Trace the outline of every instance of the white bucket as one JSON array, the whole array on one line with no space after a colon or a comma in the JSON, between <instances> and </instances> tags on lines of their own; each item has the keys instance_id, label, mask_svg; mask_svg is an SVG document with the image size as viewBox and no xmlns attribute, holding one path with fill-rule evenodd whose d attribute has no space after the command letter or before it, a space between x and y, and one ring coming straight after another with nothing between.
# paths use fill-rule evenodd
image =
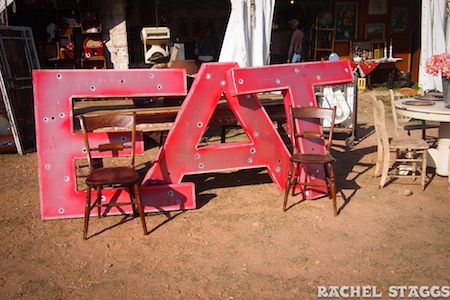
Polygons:
<instances>
[{"instance_id":1,"label":"white bucket","mask_svg":"<svg viewBox=\"0 0 450 300\"><path fill-rule=\"evenodd\" d=\"M449 160L450 152L450 138L440 138L438 142L437 148L438 156L436 168L436 173L441 176L449 176L450 170Z\"/></svg>"}]
</instances>

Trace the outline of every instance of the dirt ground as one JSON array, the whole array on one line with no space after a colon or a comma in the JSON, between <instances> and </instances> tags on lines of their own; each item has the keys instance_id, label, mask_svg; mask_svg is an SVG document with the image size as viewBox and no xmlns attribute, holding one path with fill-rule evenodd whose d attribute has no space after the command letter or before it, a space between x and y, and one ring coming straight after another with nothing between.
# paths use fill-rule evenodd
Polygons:
<instances>
[{"instance_id":1,"label":"dirt ground","mask_svg":"<svg viewBox=\"0 0 450 300\"><path fill-rule=\"evenodd\" d=\"M196 182L198 209L171 213L171 220L165 214L150 214L145 217L150 233L144 237L138 217L117 225L123 217L113 216L99 220L93 217L89 233L102 232L87 240L82 240L83 219L41 221L40 216L36 152L28 155L0 154L1 189L0 236L0 299L307 299L316 299L318 285L376 286L386 300L389 286L397 285L439 286L450 285L450 193L447 187L447 178L433 175L433 170L429 170L428 186L422 192L419 184L400 179L379 190L379 178L372 178L376 150L369 91L359 95L358 118L358 142L352 149L346 149L343 140L337 140L334 149L337 165L339 217L333 217L331 201L327 198L303 202L293 206L285 213L281 211L283 194L271 181L265 170L249 170L226 173L190 176L186 179ZM289 205L299 202L298 198L290 198ZM408 197L406 190L413 192Z\"/></svg>"}]
</instances>

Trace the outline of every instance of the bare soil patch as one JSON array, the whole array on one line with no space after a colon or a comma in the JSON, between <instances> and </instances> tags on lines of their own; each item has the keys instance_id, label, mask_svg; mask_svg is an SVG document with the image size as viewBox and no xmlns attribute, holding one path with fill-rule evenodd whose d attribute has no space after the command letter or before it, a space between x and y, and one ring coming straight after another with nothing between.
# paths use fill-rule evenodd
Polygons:
<instances>
[{"instance_id":1,"label":"bare soil patch","mask_svg":"<svg viewBox=\"0 0 450 300\"><path fill-rule=\"evenodd\" d=\"M190 176L184 180L195 181L198 195L198 209L170 213L171 218L164 214L149 214L146 218L150 232L148 236L142 236L138 217L121 223L122 216L112 216L99 220L92 218L90 232L102 232L87 241L82 240L83 219L44 221L40 220L37 157L35 153L23 156L12 154L0 155L1 188L0 237L0 290L4 299L180 299L316 299L317 285L376 285L385 299L390 285L450 285L450 236L448 179L430 174L429 183L425 191L421 191L420 184L404 180L389 184L383 189L378 188L379 178L372 178L376 149L369 94L374 92L367 92L359 95L358 124L358 142L354 148L346 149L344 140L337 140L333 151L337 159L338 197L339 217L333 217L331 200L323 198L294 205L284 214L281 209L283 194L271 181L265 170L251 170ZM301 200L290 198L289 205ZM413 191L411 196L405 195L405 190ZM152 148L147 155L157 152Z\"/></svg>"}]
</instances>

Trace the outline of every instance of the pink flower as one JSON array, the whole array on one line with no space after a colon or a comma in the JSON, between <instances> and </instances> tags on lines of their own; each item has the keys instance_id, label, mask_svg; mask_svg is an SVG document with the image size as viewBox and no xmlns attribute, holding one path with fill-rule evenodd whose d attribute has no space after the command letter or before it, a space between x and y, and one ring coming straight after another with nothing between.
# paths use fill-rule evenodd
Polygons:
<instances>
[{"instance_id":1,"label":"pink flower","mask_svg":"<svg viewBox=\"0 0 450 300\"><path fill-rule=\"evenodd\" d=\"M436 54L429 58L426 62L426 72L432 75L437 76L439 75L439 71L442 76L450 77L450 53L444 53L440 54Z\"/></svg>"}]
</instances>

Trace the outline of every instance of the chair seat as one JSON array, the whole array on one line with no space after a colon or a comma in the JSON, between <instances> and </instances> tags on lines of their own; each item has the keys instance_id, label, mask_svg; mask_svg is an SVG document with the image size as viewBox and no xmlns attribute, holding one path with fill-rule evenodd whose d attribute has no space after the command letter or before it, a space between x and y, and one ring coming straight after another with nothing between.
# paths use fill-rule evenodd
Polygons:
<instances>
[{"instance_id":1,"label":"chair seat","mask_svg":"<svg viewBox=\"0 0 450 300\"><path fill-rule=\"evenodd\" d=\"M86 184L93 186L109 185L120 184L127 185L137 183L140 179L138 174L133 167L122 166L124 167L114 167L102 168L94 169L86 179Z\"/></svg>"},{"instance_id":2,"label":"chair seat","mask_svg":"<svg viewBox=\"0 0 450 300\"><path fill-rule=\"evenodd\" d=\"M320 154L312 154L296 153L291 156L291 161L302 163L319 163L317 164L333 163L335 160L331 155L330 153Z\"/></svg>"},{"instance_id":3,"label":"chair seat","mask_svg":"<svg viewBox=\"0 0 450 300\"><path fill-rule=\"evenodd\" d=\"M421 150L425 150L429 148L429 144L425 141L422 139L415 138L409 137L396 137L398 138L393 138L390 143L390 148L399 149L410 149Z\"/></svg>"}]
</instances>

